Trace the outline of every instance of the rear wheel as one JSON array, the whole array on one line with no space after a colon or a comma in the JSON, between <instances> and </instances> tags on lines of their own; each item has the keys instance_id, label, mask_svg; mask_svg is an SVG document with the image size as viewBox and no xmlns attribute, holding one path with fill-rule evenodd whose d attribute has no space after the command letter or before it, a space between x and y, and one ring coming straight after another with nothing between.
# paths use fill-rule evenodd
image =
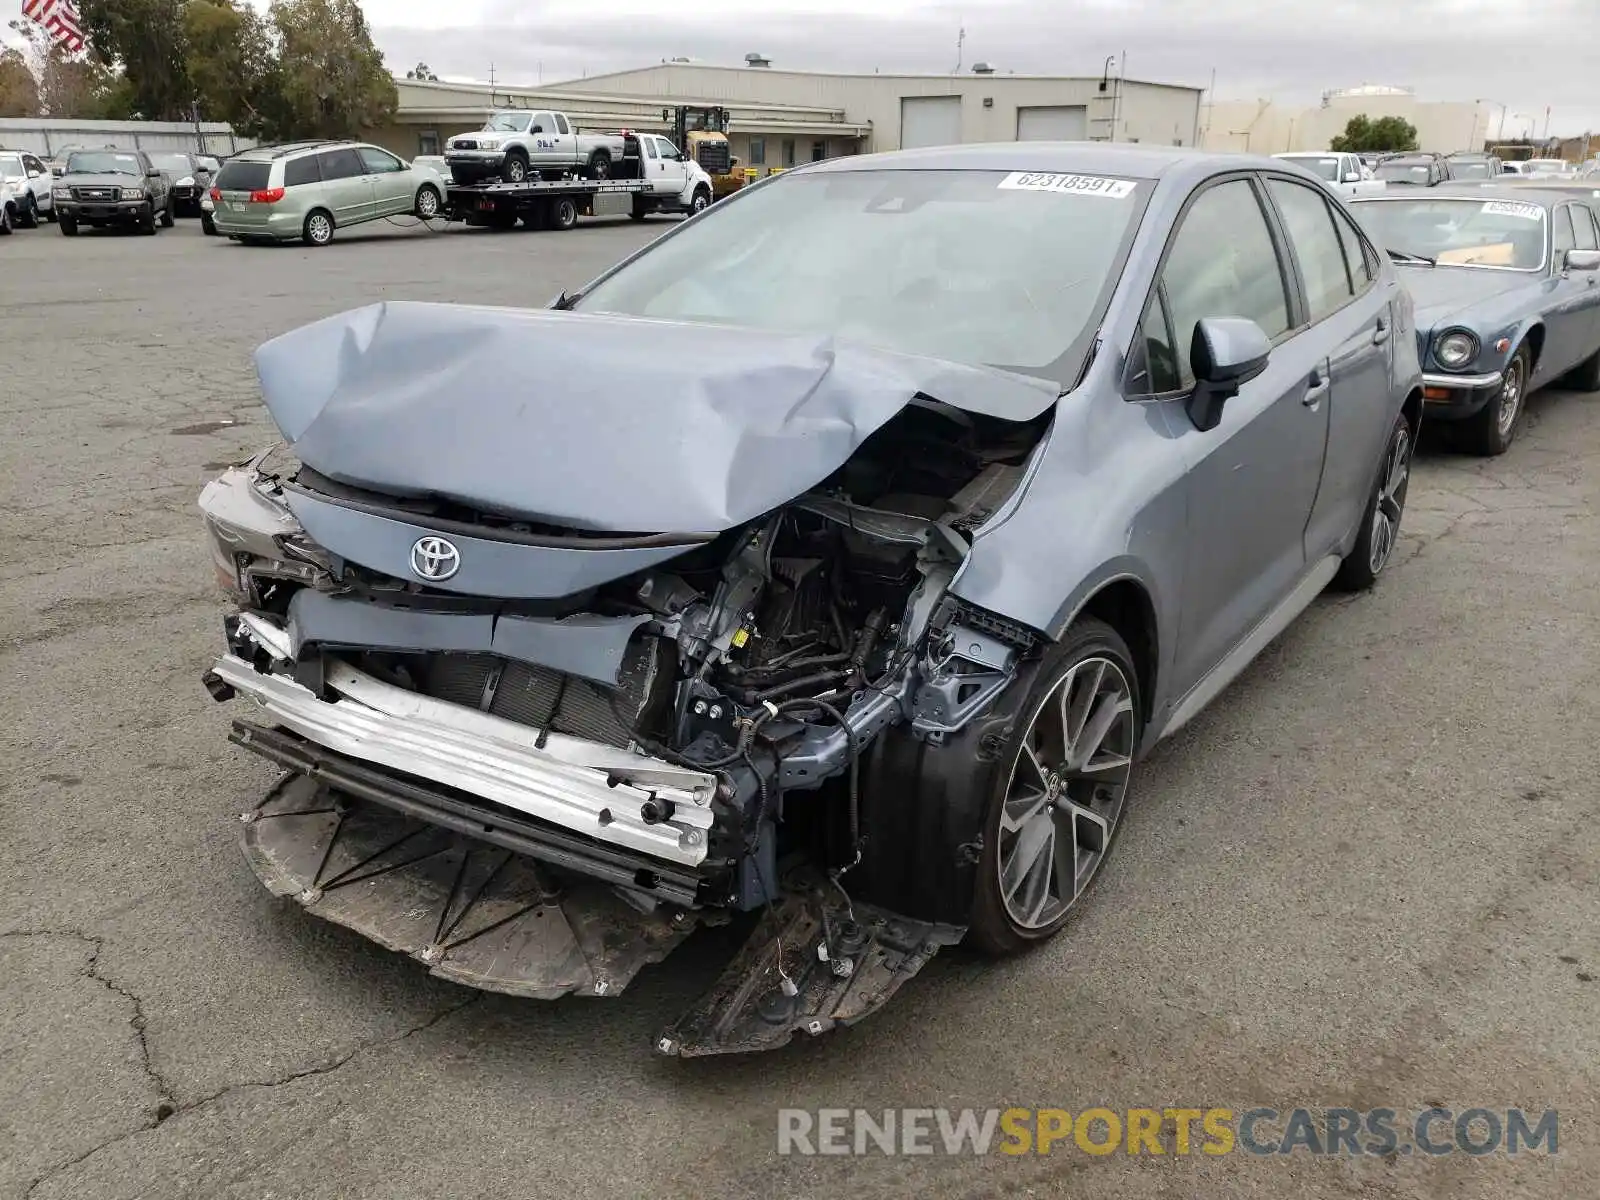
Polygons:
<instances>
[{"instance_id":1,"label":"rear wheel","mask_svg":"<svg viewBox=\"0 0 1600 1200\"><path fill-rule=\"evenodd\" d=\"M318 208L308 213L303 224L302 239L306 245L314 247L326 246L332 239L334 231L334 224L332 216L326 210Z\"/></svg>"},{"instance_id":2,"label":"rear wheel","mask_svg":"<svg viewBox=\"0 0 1600 1200\"><path fill-rule=\"evenodd\" d=\"M13 230L13 207L10 203L0 206L0 236L6 236L11 234Z\"/></svg>"},{"instance_id":3,"label":"rear wheel","mask_svg":"<svg viewBox=\"0 0 1600 1200\"><path fill-rule=\"evenodd\" d=\"M602 149L597 149L590 156L586 170L587 177L594 180L604 180L611 178L612 168L612 162L610 154Z\"/></svg>"},{"instance_id":4,"label":"rear wheel","mask_svg":"<svg viewBox=\"0 0 1600 1200\"><path fill-rule=\"evenodd\" d=\"M439 215L441 203L441 198L437 189L431 185L425 184L417 192L414 210L414 215L425 222Z\"/></svg>"},{"instance_id":5,"label":"rear wheel","mask_svg":"<svg viewBox=\"0 0 1600 1200\"><path fill-rule=\"evenodd\" d=\"M1600 348L1596 352L1569 373L1566 379L1567 384L1575 390L1587 392L1600 391Z\"/></svg>"},{"instance_id":6,"label":"rear wheel","mask_svg":"<svg viewBox=\"0 0 1600 1200\"><path fill-rule=\"evenodd\" d=\"M1500 391L1478 414L1464 424L1463 432L1467 448L1478 455L1496 456L1504 453L1514 440L1523 412L1531 363L1530 353L1525 343L1518 348L1505 369Z\"/></svg>"},{"instance_id":7,"label":"rear wheel","mask_svg":"<svg viewBox=\"0 0 1600 1200\"><path fill-rule=\"evenodd\" d=\"M1125 805L1134 756L1142 734L1138 677L1125 642L1111 627L1096 619L1083 619L1042 659L1005 746L989 773L989 800L969 934L975 945L994 954L1011 954L1046 940L1061 930L1109 854Z\"/></svg>"},{"instance_id":8,"label":"rear wheel","mask_svg":"<svg viewBox=\"0 0 1600 1200\"><path fill-rule=\"evenodd\" d=\"M569 197L559 197L551 205L549 211L549 225L552 230L565 231L574 228L577 223L578 217L575 201Z\"/></svg>"},{"instance_id":9,"label":"rear wheel","mask_svg":"<svg viewBox=\"0 0 1600 1200\"><path fill-rule=\"evenodd\" d=\"M202 210L200 216L201 227L204 234L208 236L216 236L218 232L212 215Z\"/></svg>"},{"instance_id":10,"label":"rear wheel","mask_svg":"<svg viewBox=\"0 0 1600 1200\"><path fill-rule=\"evenodd\" d=\"M160 217L161 226L165 228L171 228L175 225L176 212L175 203L169 198L168 202L161 212Z\"/></svg>"},{"instance_id":11,"label":"rear wheel","mask_svg":"<svg viewBox=\"0 0 1600 1200\"><path fill-rule=\"evenodd\" d=\"M1404 415L1399 415L1387 441L1377 480L1364 512L1361 528L1354 545L1343 561L1333 581L1335 589L1349 591L1363 590L1372 586L1391 557L1398 538L1408 487L1413 441L1412 430Z\"/></svg>"},{"instance_id":12,"label":"rear wheel","mask_svg":"<svg viewBox=\"0 0 1600 1200\"><path fill-rule=\"evenodd\" d=\"M529 170L529 164L525 152L518 150L514 150L507 153L502 166L502 175L505 182L519 184L527 181Z\"/></svg>"},{"instance_id":13,"label":"rear wheel","mask_svg":"<svg viewBox=\"0 0 1600 1200\"><path fill-rule=\"evenodd\" d=\"M32 229L37 227L40 222L35 199L31 193L25 195L19 215L19 225L24 228Z\"/></svg>"}]
</instances>

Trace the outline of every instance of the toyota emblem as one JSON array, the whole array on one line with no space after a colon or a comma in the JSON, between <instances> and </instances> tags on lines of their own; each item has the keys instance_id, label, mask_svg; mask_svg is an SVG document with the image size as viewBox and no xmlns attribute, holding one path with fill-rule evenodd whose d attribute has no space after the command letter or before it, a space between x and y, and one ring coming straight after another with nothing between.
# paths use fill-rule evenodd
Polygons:
<instances>
[{"instance_id":1,"label":"toyota emblem","mask_svg":"<svg viewBox=\"0 0 1600 1200\"><path fill-rule=\"evenodd\" d=\"M447 580L456 574L460 566L460 555L455 545L441 537L430 535L416 541L411 550L410 557L411 569L419 578L432 582Z\"/></svg>"}]
</instances>

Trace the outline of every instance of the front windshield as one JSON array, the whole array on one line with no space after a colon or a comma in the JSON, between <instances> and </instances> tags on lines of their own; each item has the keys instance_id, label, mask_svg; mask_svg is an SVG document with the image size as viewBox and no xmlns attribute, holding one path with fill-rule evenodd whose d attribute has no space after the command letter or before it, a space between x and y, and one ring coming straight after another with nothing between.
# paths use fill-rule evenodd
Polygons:
<instances>
[{"instance_id":1,"label":"front windshield","mask_svg":"<svg viewBox=\"0 0 1600 1200\"><path fill-rule=\"evenodd\" d=\"M1425 163L1403 160L1390 160L1379 164L1375 169L1376 178L1389 182L1427 184L1429 180L1429 166Z\"/></svg>"},{"instance_id":2,"label":"front windshield","mask_svg":"<svg viewBox=\"0 0 1600 1200\"><path fill-rule=\"evenodd\" d=\"M493 114L483 127L484 131L527 132L531 114L527 113L501 112Z\"/></svg>"},{"instance_id":3,"label":"front windshield","mask_svg":"<svg viewBox=\"0 0 1600 1200\"><path fill-rule=\"evenodd\" d=\"M1339 159L1331 157L1302 157L1296 156L1289 160L1315 174L1322 179L1329 182L1340 182Z\"/></svg>"},{"instance_id":4,"label":"front windshield","mask_svg":"<svg viewBox=\"0 0 1600 1200\"><path fill-rule=\"evenodd\" d=\"M175 171L187 174L191 171L190 161L186 155L179 153L152 153L148 156L156 167L165 171Z\"/></svg>"},{"instance_id":5,"label":"front windshield","mask_svg":"<svg viewBox=\"0 0 1600 1200\"><path fill-rule=\"evenodd\" d=\"M1454 178L1464 180L1480 180L1496 178L1499 173L1491 169L1490 162L1479 160L1469 160L1452 162L1452 174Z\"/></svg>"},{"instance_id":6,"label":"front windshield","mask_svg":"<svg viewBox=\"0 0 1600 1200\"><path fill-rule=\"evenodd\" d=\"M66 169L69 174L100 174L117 173L138 176L142 174L137 156L133 154L107 151L86 151L72 153L67 160Z\"/></svg>"},{"instance_id":7,"label":"front windshield","mask_svg":"<svg viewBox=\"0 0 1600 1200\"><path fill-rule=\"evenodd\" d=\"M582 310L789 332L832 335L896 351L1033 373L1070 386L1114 280L1114 270L1143 205L1143 188L1134 180L1018 172L861 170L788 175L736 197L597 284L574 307Z\"/></svg>"},{"instance_id":8,"label":"front windshield","mask_svg":"<svg viewBox=\"0 0 1600 1200\"><path fill-rule=\"evenodd\" d=\"M1374 200L1359 202L1353 208L1377 244L1394 251L1434 259L1440 266L1493 267L1526 270L1540 270L1545 263L1546 221L1544 208L1539 204L1509 200L1459 199Z\"/></svg>"},{"instance_id":9,"label":"front windshield","mask_svg":"<svg viewBox=\"0 0 1600 1200\"><path fill-rule=\"evenodd\" d=\"M1566 174L1570 165L1563 160L1534 159L1527 162L1526 169L1534 171L1557 174Z\"/></svg>"},{"instance_id":10,"label":"front windshield","mask_svg":"<svg viewBox=\"0 0 1600 1200\"><path fill-rule=\"evenodd\" d=\"M25 173L20 155L0 155L0 178L9 179L20 179L25 177Z\"/></svg>"}]
</instances>

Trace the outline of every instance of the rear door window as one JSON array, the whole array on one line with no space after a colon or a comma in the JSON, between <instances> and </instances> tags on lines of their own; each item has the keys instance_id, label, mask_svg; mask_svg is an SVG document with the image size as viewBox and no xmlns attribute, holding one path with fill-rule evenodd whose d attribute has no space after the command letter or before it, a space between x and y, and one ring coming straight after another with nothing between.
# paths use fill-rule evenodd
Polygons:
<instances>
[{"instance_id":1,"label":"rear door window","mask_svg":"<svg viewBox=\"0 0 1600 1200\"><path fill-rule=\"evenodd\" d=\"M248 162L232 161L225 164L217 177L215 185L224 191L251 191L262 190L268 187L272 164L265 162Z\"/></svg>"},{"instance_id":2,"label":"rear door window","mask_svg":"<svg viewBox=\"0 0 1600 1200\"><path fill-rule=\"evenodd\" d=\"M296 187L320 182L319 155L306 155L286 162L284 172L284 187Z\"/></svg>"},{"instance_id":3,"label":"rear door window","mask_svg":"<svg viewBox=\"0 0 1600 1200\"><path fill-rule=\"evenodd\" d=\"M322 180L331 181L362 176L366 173L365 169L360 158L353 149L340 149L319 154Z\"/></svg>"},{"instance_id":4,"label":"rear door window","mask_svg":"<svg viewBox=\"0 0 1600 1200\"><path fill-rule=\"evenodd\" d=\"M566 117L560 113L556 113L554 118L556 127L559 132L564 135L570 133L570 128Z\"/></svg>"}]
</instances>

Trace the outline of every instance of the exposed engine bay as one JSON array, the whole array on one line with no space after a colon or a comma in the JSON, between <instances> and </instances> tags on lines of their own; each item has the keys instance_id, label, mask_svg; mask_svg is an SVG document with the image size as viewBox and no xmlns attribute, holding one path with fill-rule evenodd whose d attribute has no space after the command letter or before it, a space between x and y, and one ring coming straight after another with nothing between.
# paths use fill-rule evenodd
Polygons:
<instances>
[{"instance_id":1,"label":"exposed engine bay","mask_svg":"<svg viewBox=\"0 0 1600 1200\"><path fill-rule=\"evenodd\" d=\"M398 496L343 484L275 449L225 473L201 495L219 578L239 602L225 623L229 649L205 678L214 697L255 699L259 714L234 722L232 740L288 768L285 783L244 816L246 854L267 886L471 985L533 996L612 994L699 924L750 910L760 923L721 986L662 1036L658 1049L679 1055L759 1048L865 1016L961 929L855 893L852 874L873 851L863 827L864 765L885 733L935 746L960 730L1007 686L1040 635L946 595L974 534L1021 486L1051 413L1020 422L963 412L922 396L899 411L819 486L756 519L714 534L634 534L575 529L433 496ZM499 583L468 591L468 571L492 562Z\"/></svg>"}]
</instances>

